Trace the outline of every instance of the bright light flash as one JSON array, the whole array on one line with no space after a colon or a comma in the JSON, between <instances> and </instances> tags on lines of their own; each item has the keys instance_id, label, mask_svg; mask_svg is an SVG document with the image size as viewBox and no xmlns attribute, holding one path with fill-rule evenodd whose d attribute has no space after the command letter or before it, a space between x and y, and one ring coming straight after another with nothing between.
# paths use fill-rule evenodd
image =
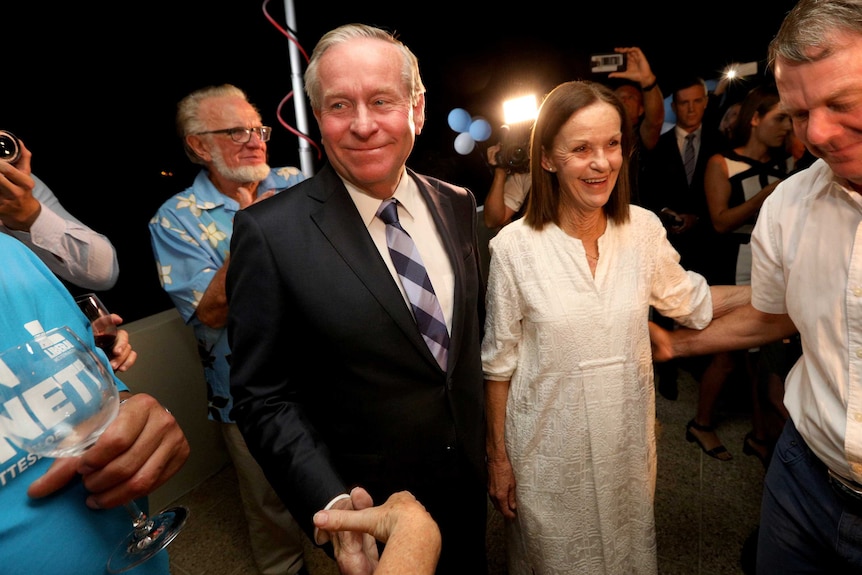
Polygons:
<instances>
[{"instance_id":1,"label":"bright light flash","mask_svg":"<svg viewBox=\"0 0 862 575\"><path fill-rule=\"evenodd\" d=\"M734 63L729 65L724 72L724 77L729 79L740 78L756 75L758 72L758 61L743 63Z\"/></svg>"},{"instance_id":2,"label":"bright light flash","mask_svg":"<svg viewBox=\"0 0 862 575\"><path fill-rule=\"evenodd\" d=\"M503 103L504 120L506 124L510 125L521 122L534 120L537 115L537 103L535 95L528 95L508 100Z\"/></svg>"}]
</instances>

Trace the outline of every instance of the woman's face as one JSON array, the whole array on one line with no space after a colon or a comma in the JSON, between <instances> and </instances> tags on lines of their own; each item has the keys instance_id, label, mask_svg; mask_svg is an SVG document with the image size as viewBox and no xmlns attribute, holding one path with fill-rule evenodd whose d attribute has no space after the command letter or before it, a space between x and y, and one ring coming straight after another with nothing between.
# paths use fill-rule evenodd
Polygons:
<instances>
[{"instance_id":1,"label":"woman's face","mask_svg":"<svg viewBox=\"0 0 862 575\"><path fill-rule=\"evenodd\" d=\"M741 104L739 103L734 103L726 110L720 122L719 129L724 133L729 135L733 129L738 117Z\"/></svg>"},{"instance_id":2,"label":"woman's face","mask_svg":"<svg viewBox=\"0 0 862 575\"><path fill-rule=\"evenodd\" d=\"M602 208L607 202L613 190L623 163L622 146L621 119L616 109L606 102L597 102L574 113L564 124L554 139L551 149L542 149L542 168L557 174L562 195L561 203L583 211L591 211Z\"/></svg>"},{"instance_id":3,"label":"woman's face","mask_svg":"<svg viewBox=\"0 0 862 575\"><path fill-rule=\"evenodd\" d=\"M779 147L785 144L787 136L792 130L792 125L790 116L782 110L778 104L773 107L763 116L755 114L752 120L752 137L755 137L768 147Z\"/></svg>"}]
</instances>

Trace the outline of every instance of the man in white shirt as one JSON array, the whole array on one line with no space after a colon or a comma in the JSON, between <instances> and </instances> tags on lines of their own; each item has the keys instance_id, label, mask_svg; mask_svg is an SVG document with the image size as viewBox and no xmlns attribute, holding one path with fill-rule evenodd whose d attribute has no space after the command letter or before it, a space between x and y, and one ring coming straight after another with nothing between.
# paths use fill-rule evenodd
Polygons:
<instances>
[{"instance_id":1,"label":"man in white shirt","mask_svg":"<svg viewBox=\"0 0 862 575\"><path fill-rule=\"evenodd\" d=\"M862 195L862 2L842 0L802 0L788 14L768 50L783 108L792 118L795 134L819 160L810 167L785 180L762 206L752 238L752 303L719 319L700 333L685 330L669 333L651 325L655 359L755 347L800 332L803 354L786 377L784 403L790 416L779 439L765 479L757 553L757 573L862 573Z\"/></svg>"}]
</instances>

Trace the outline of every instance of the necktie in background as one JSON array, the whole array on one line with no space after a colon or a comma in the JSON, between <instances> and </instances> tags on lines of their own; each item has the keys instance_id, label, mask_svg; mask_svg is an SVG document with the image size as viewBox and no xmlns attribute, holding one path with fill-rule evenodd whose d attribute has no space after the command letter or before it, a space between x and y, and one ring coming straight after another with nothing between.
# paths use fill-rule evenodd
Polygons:
<instances>
[{"instance_id":1,"label":"necktie in background","mask_svg":"<svg viewBox=\"0 0 862 575\"><path fill-rule=\"evenodd\" d=\"M441 368L446 371L449 337L442 310L420 255L413 240L400 224L397 211L397 200L389 199L382 202L376 214L386 225L386 235L387 243L392 260L412 307L414 317L425 341Z\"/></svg>"},{"instance_id":2,"label":"necktie in background","mask_svg":"<svg viewBox=\"0 0 862 575\"><path fill-rule=\"evenodd\" d=\"M694 133L690 133L685 137L684 158L684 164L688 183L691 184L691 183L695 169L696 159L694 145L694 140L696 136Z\"/></svg>"}]
</instances>

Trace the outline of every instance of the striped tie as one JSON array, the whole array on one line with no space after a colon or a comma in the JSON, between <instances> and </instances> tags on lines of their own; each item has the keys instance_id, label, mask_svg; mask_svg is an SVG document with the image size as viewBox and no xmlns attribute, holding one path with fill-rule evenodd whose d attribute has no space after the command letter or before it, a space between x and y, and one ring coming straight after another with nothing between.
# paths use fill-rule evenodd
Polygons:
<instances>
[{"instance_id":1,"label":"striped tie","mask_svg":"<svg viewBox=\"0 0 862 575\"><path fill-rule=\"evenodd\" d=\"M387 243L392 260L411 305L416 322L425 341L441 368L446 371L449 337L443 313L418 250L410 235L404 230L399 221L397 210L397 200L389 199L382 202L376 214L386 225L386 235Z\"/></svg>"},{"instance_id":2,"label":"striped tie","mask_svg":"<svg viewBox=\"0 0 862 575\"><path fill-rule=\"evenodd\" d=\"M696 159L694 145L694 140L696 136L694 133L690 133L685 137L684 160L684 164L688 183L691 184L696 164Z\"/></svg>"}]
</instances>

